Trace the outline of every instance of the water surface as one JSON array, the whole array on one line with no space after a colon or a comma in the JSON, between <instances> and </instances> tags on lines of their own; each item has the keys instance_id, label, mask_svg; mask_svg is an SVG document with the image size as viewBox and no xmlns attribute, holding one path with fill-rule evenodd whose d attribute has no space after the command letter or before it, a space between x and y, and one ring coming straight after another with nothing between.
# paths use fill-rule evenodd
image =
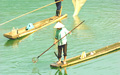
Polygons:
<instances>
[{"instance_id":1,"label":"water surface","mask_svg":"<svg viewBox=\"0 0 120 75\"><path fill-rule=\"evenodd\" d=\"M15 20L1 26L0 27L0 75L55 75L55 74L60 72L59 69L51 69L49 65L54 62L58 60L57 59L54 54L54 51L58 52L56 46L52 47L50 50L40 57L38 63L34 64L32 62L32 58L39 55L53 44L54 40L54 35L55 29L52 27L56 24L53 24L38 31L28 36L15 40L10 40L4 37L3 34L8 32L12 30L13 27L18 28L24 27L25 26L29 23L34 23L41 20L48 18L55 15L55 11L56 9L55 5L51 5L51 6L45 8L37 11ZM81 54L81 52L85 51L87 52L95 50L120 41L120 19L119 21L120 15L120 9L119 11L120 5L120 1L118 0L87 0L85 4L82 8L78 16L73 18L72 16L73 14L74 8L72 4L72 1L64 0L65 1L61 4L63 5L63 9L62 14L68 13L68 18L63 20L62 21L66 28L69 30L73 29L74 27L82 21L85 20L85 23L72 32L72 35L67 36L68 40L68 57L66 58L70 58ZM120 52L116 52L99 58L66 68L67 74L70 75L119 75L120 59ZM54 0L50 1L41 0L25 0L27 1L21 0L1 0L0 5L0 23L2 23L18 16L50 3L54 2ZM60 70L62 74L66 73L64 68Z\"/></svg>"}]
</instances>

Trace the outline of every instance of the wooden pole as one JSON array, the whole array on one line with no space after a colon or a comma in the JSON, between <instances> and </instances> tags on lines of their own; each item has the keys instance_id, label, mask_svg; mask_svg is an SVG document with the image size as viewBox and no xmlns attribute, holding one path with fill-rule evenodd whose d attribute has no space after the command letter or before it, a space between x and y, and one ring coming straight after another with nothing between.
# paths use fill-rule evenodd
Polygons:
<instances>
[{"instance_id":1,"label":"wooden pole","mask_svg":"<svg viewBox=\"0 0 120 75\"><path fill-rule=\"evenodd\" d=\"M56 44L54 44L51 46L41 54L36 58L38 58L42 55L52 47ZM70 32L71 32L76 29L79 25L80 25L84 22L83 20L80 24L73 28ZM66 36L70 33L68 33L56 42L57 43L61 40Z\"/></svg>"},{"instance_id":2,"label":"wooden pole","mask_svg":"<svg viewBox=\"0 0 120 75\"><path fill-rule=\"evenodd\" d=\"M36 9L34 10L21 15L12 19L0 24L0 26L1 26L7 23L19 18L31 13L41 9L51 5L57 3L61 1L61 0L54 2L44 6Z\"/></svg>"}]
</instances>

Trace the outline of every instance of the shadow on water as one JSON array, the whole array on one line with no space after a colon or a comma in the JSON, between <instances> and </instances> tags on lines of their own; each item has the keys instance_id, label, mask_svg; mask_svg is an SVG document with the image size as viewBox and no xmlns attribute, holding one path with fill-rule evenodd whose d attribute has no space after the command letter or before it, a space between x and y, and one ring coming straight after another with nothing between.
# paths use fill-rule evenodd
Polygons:
<instances>
[{"instance_id":1,"label":"shadow on water","mask_svg":"<svg viewBox=\"0 0 120 75\"><path fill-rule=\"evenodd\" d=\"M28 36L32 35L30 34L25 36L14 40L10 39L3 45L7 47L10 46L17 47L19 44L21 42L27 38L28 38Z\"/></svg>"}]
</instances>

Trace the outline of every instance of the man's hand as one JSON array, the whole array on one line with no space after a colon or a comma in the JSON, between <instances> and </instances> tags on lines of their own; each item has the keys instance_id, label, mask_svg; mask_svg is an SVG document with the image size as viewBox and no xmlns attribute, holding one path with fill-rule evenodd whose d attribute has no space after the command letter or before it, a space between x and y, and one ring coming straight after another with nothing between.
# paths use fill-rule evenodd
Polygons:
<instances>
[{"instance_id":1,"label":"man's hand","mask_svg":"<svg viewBox=\"0 0 120 75\"><path fill-rule=\"evenodd\" d=\"M71 34L71 31L68 33Z\"/></svg>"},{"instance_id":2,"label":"man's hand","mask_svg":"<svg viewBox=\"0 0 120 75\"><path fill-rule=\"evenodd\" d=\"M56 44L56 42L53 43Z\"/></svg>"},{"instance_id":3,"label":"man's hand","mask_svg":"<svg viewBox=\"0 0 120 75\"><path fill-rule=\"evenodd\" d=\"M58 40L56 38L54 44L56 44Z\"/></svg>"}]
</instances>

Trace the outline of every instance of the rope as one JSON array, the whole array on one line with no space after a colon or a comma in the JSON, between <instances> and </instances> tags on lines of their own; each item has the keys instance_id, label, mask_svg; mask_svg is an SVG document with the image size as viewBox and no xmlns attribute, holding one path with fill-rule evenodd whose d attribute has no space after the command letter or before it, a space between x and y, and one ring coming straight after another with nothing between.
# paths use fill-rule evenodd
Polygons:
<instances>
[{"instance_id":1,"label":"rope","mask_svg":"<svg viewBox=\"0 0 120 75\"><path fill-rule=\"evenodd\" d=\"M17 17L12 19L0 24L0 26L1 26L7 23L19 18L31 13L41 9L51 5L57 3L61 1L61 0L54 2L44 6L36 9L32 11L28 12Z\"/></svg>"}]
</instances>

